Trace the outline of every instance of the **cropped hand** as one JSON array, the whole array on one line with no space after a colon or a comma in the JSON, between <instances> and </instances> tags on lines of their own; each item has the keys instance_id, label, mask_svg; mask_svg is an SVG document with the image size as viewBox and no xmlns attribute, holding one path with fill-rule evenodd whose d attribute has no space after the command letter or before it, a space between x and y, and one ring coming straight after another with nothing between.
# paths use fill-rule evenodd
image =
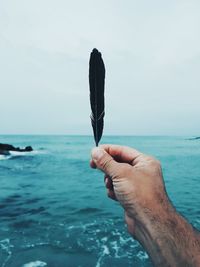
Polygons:
<instances>
[{"instance_id":1,"label":"cropped hand","mask_svg":"<svg viewBox=\"0 0 200 267\"><path fill-rule=\"evenodd\" d=\"M155 266L170 267L200 267L200 235L181 215L176 212L169 199L166 192L163 180L162 172L160 163L152 157L141 153L128 147L113 145L103 145L98 148L94 148L92 151L91 167L101 169L105 174L105 184L107 188L109 197L119 201L125 211L125 218L129 231L143 246L151 258Z\"/></svg>"},{"instance_id":2,"label":"cropped hand","mask_svg":"<svg viewBox=\"0 0 200 267\"><path fill-rule=\"evenodd\" d=\"M115 200L118 200L125 210L125 219L127 223L129 232L133 235L135 235L135 228L145 223L149 216L155 216L163 209L168 209L170 205L165 189L162 174L161 166L159 161L150 156L143 154L136 150L128 147L115 145L103 145L98 148L94 148L92 151L92 159L90 164L92 168L97 168L101 170L105 173L105 184L107 188L107 193L109 197Z\"/></svg>"}]
</instances>

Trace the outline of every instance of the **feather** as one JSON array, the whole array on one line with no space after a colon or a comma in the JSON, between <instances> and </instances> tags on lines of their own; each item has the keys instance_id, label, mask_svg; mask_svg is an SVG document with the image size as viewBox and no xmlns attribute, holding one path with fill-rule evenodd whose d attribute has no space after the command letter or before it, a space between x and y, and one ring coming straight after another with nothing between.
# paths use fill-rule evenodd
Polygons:
<instances>
[{"instance_id":1,"label":"feather","mask_svg":"<svg viewBox=\"0 0 200 267\"><path fill-rule=\"evenodd\" d=\"M91 114L91 120L96 146L98 146L98 144L102 136L104 123L104 117L105 113L104 106L104 98L105 76L105 68L104 63L102 59L101 54L97 49L93 49L93 50L90 56L89 67L89 78L90 94Z\"/></svg>"}]
</instances>

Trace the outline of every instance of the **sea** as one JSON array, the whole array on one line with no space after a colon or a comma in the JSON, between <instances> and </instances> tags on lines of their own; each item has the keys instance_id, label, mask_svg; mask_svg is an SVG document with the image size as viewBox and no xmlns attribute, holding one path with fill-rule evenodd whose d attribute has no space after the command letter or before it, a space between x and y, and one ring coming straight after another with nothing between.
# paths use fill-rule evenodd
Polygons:
<instances>
[{"instance_id":1,"label":"sea","mask_svg":"<svg viewBox=\"0 0 200 267\"><path fill-rule=\"evenodd\" d=\"M0 267L105 267L110 266L115 267L128 266L149 267L153 266L147 254L140 244L129 235L124 220L124 213L118 202L113 201L107 197L103 179L103 174L99 171L90 168L89 163L91 150L94 145L93 136L7 135L0 135L0 142L22 147L31 145L35 151L27 153L14 153L9 156L0 156ZM110 143L130 146L157 158L161 161L167 190L171 200L178 211L195 227L200 230L200 140L192 140L188 137L150 136L106 136L102 138L101 143Z\"/></svg>"}]
</instances>

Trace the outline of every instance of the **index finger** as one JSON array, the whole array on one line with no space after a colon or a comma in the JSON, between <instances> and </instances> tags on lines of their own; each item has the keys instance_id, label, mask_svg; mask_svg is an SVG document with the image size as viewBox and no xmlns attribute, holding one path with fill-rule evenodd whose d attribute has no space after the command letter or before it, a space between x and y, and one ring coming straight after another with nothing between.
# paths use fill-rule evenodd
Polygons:
<instances>
[{"instance_id":1,"label":"index finger","mask_svg":"<svg viewBox=\"0 0 200 267\"><path fill-rule=\"evenodd\" d=\"M136 162L135 161L142 153L132 148L125 146L115 145L107 144L103 144L105 145L100 145L100 148L102 148L109 154L117 161L123 163L128 163L132 165L135 165Z\"/></svg>"}]
</instances>

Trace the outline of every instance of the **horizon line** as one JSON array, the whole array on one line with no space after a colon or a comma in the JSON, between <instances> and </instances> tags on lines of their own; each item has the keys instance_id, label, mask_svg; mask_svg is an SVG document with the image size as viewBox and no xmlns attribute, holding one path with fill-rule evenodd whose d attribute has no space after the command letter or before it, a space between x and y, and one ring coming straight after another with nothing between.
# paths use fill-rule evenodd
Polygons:
<instances>
[{"instance_id":1,"label":"horizon line","mask_svg":"<svg viewBox=\"0 0 200 267\"><path fill-rule=\"evenodd\" d=\"M144 134L106 134L102 136L102 138L107 137L122 137L120 136L127 137L157 137L161 136L166 137L184 137L188 136L199 137L200 135L190 134L184 134L186 135L180 134L148 134L150 135ZM91 134L75 134L53 133L32 133L34 134L28 133L0 133L0 136L78 136L93 137L93 135Z\"/></svg>"}]
</instances>

